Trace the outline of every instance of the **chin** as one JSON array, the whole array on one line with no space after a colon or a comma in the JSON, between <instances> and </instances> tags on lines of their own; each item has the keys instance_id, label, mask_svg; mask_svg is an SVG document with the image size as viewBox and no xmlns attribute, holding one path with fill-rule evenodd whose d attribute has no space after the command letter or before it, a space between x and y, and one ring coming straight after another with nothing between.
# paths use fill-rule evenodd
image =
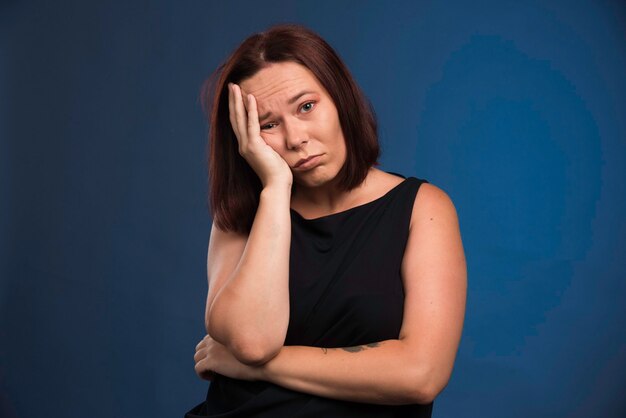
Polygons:
<instances>
[{"instance_id":1,"label":"chin","mask_svg":"<svg viewBox=\"0 0 626 418\"><path fill-rule=\"evenodd\" d=\"M329 173L325 166L319 166L307 172L294 173L294 182L299 185L304 187L313 188L322 186L326 184L334 179L338 173L338 169L336 173Z\"/></svg>"}]
</instances>

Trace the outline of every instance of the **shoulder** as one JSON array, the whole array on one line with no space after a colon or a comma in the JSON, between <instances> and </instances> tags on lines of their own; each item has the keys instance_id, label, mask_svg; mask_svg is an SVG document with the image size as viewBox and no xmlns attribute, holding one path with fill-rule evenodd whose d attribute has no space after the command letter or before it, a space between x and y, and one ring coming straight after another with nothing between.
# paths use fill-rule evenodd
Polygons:
<instances>
[{"instance_id":1,"label":"shoulder","mask_svg":"<svg viewBox=\"0 0 626 418\"><path fill-rule=\"evenodd\" d=\"M367 187L365 188L370 190L368 194L375 196L379 196L384 194L403 182L406 179L400 176L372 167L367 179L364 183Z\"/></svg>"},{"instance_id":2,"label":"shoulder","mask_svg":"<svg viewBox=\"0 0 626 418\"><path fill-rule=\"evenodd\" d=\"M424 182L420 185L414 201L413 206L410 224L410 230L413 230L413 227L418 224L437 220L448 224L458 222L456 210L451 198L444 190L433 184Z\"/></svg>"}]
</instances>

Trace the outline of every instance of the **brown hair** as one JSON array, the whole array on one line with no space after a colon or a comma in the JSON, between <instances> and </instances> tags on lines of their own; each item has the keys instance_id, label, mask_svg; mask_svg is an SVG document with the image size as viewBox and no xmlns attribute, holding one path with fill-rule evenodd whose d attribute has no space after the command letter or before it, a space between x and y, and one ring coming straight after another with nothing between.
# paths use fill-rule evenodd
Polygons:
<instances>
[{"instance_id":1,"label":"brown hair","mask_svg":"<svg viewBox=\"0 0 626 418\"><path fill-rule=\"evenodd\" d=\"M305 66L312 72L327 91L335 104L346 145L346 161L337 175L339 187L347 192L359 185L365 178L370 167L378 165L379 149L376 118L373 108L353 79L349 71L332 47L317 34L304 26L293 24L280 24L248 37L216 70L203 84L201 94L202 105L209 119L208 176L210 195L209 207L217 227L225 231L235 231L246 234L250 232L259 202L262 185L257 175L238 151L238 142L230 123L227 86L230 82L238 84L272 63L291 61Z\"/></svg>"}]
</instances>

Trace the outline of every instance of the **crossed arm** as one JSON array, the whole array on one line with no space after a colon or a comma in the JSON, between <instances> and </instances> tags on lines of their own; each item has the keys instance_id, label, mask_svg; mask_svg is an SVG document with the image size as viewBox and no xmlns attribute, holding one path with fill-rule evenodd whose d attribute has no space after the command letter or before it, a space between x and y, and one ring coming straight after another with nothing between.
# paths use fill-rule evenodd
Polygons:
<instances>
[{"instance_id":1,"label":"crossed arm","mask_svg":"<svg viewBox=\"0 0 626 418\"><path fill-rule=\"evenodd\" d=\"M414 205L410 232L401 271L405 293L405 303L402 328L398 339L378 342L356 347L326 348L299 346L284 346L270 359L261 363L241 362L223 345L208 336L196 347L196 372L201 376L209 370L234 378L268 381L290 389L325 397L358 402L385 404L429 403L442 391L449 381L461 336L466 302L466 266L456 212L448 196L436 186L422 184Z\"/></svg>"}]
</instances>

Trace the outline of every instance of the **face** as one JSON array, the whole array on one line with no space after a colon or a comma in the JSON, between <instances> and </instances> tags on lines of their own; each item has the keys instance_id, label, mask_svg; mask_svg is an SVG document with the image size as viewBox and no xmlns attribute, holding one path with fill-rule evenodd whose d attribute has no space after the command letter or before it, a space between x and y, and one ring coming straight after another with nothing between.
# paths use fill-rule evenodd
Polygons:
<instances>
[{"instance_id":1,"label":"face","mask_svg":"<svg viewBox=\"0 0 626 418\"><path fill-rule=\"evenodd\" d=\"M257 103L261 136L267 144L283 158L292 169L294 182L303 186L314 187L324 184L335 178L345 162L346 156L345 140L341 128L336 107L331 98L312 72L302 65L292 62L282 62L272 64L240 83L243 94L253 94ZM300 159L317 156L308 163L295 168Z\"/></svg>"}]
</instances>

